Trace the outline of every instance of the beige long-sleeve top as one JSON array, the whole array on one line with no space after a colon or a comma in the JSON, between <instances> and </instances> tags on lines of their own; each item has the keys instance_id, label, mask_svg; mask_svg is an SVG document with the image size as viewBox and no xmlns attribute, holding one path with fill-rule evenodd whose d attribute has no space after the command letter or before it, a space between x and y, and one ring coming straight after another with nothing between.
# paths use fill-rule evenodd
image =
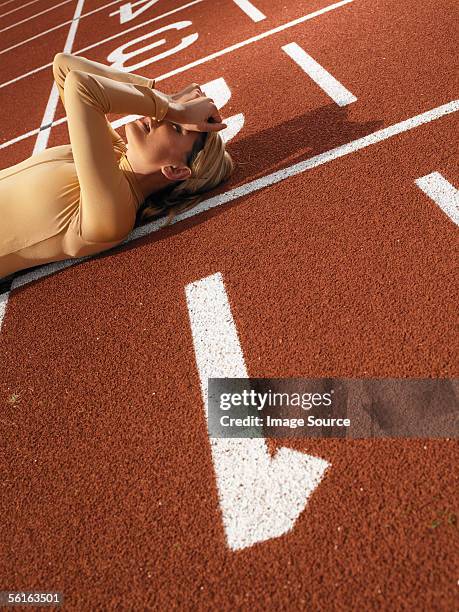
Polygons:
<instances>
[{"instance_id":1,"label":"beige long-sleeve top","mask_svg":"<svg viewBox=\"0 0 459 612\"><path fill-rule=\"evenodd\" d=\"M130 73L122 72L100 63L70 54L58 53L53 61L53 73L66 113L71 144L51 147L15 165L0 171L0 278L23 269L59 260L82 257L110 249L124 240L135 225L136 213L144 198L133 170L126 156L127 148L122 138L111 126L106 117L106 113L129 113L154 117L159 121L163 120L169 107L168 98L154 90L155 80Z\"/></svg>"}]
</instances>

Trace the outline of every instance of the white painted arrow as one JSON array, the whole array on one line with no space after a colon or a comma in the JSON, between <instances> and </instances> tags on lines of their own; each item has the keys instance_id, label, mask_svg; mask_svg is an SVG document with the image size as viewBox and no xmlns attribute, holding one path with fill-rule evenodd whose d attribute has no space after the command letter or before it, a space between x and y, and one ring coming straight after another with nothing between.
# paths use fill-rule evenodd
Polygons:
<instances>
[{"instance_id":1,"label":"white painted arrow","mask_svg":"<svg viewBox=\"0 0 459 612\"><path fill-rule=\"evenodd\" d=\"M290 530L303 510L309 497L318 485L329 465L327 461L290 449L282 448L271 458L264 438L215 438L209 437L225 533L229 547L235 551L284 534ZM207 420L208 381L209 377L248 378L246 367L221 274L216 273L185 286L186 297L205 413Z\"/></svg>"}]
</instances>

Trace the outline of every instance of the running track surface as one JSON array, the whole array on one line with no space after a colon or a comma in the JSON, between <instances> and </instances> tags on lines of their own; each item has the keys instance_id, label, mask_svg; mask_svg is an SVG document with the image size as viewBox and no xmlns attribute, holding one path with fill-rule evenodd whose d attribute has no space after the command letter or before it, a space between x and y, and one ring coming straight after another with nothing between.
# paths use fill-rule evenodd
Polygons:
<instances>
[{"instance_id":1,"label":"running track surface","mask_svg":"<svg viewBox=\"0 0 459 612\"><path fill-rule=\"evenodd\" d=\"M71 1L31 19L54 4L39 0L28 5L12 0L0 4L1 49L1 82L1 168L31 156L38 136L18 137L42 125L53 81L49 62L62 49L106 63L112 50L141 36L126 52L165 37L164 46L138 53L126 66L153 57L135 72L155 78L306 15L319 14L159 80L156 87L171 94L194 81L204 85L218 79L226 94L221 110L223 119L233 117L234 132L227 146L238 166L229 184L211 195L223 193L413 118L413 126L361 146L304 170L182 219L167 229L156 228L96 258L29 271L2 288L1 367L1 589L63 592L65 610L153 609L400 610L452 610L457 603L458 581L457 440L268 440L270 461L286 451L327 466L292 525L279 535L243 544L250 528L229 529L232 509L221 509L224 492L208 436L189 289L196 284L227 299L249 377L457 377L456 303L457 225L438 201L454 207L459 183L457 144L458 125L457 6L453 1L352 0L323 12L327 0L305 2L253 0L263 19L229 0L197 2L170 14L187 2L161 0L120 25L119 2ZM311 58L336 79L327 92L286 50ZM69 142L66 122L53 126L46 147ZM445 189L427 193L416 181L431 174ZM199 38L180 51L156 58L195 31ZM182 20L191 24L147 38L147 33ZM455 105L416 124L415 117L457 101ZM60 102L51 120L64 117ZM213 342L206 335L211 366Z\"/></svg>"}]
</instances>

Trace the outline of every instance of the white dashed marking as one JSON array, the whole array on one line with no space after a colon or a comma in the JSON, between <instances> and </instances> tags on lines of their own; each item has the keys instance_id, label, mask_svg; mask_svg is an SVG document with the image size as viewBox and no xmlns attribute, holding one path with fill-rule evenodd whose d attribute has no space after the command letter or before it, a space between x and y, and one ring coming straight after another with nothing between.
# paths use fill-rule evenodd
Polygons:
<instances>
[{"instance_id":1,"label":"white dashed marking","mask_svg":"<svg viewBox=\"0 0 459 612\"><path fill-rule=\"evenodd\" d=\"M282 46L282 50L294 60L308 75L334 102L340 106L345 106L357 100L357 98L350 92L314 59L308 54L295 42Z\"/></svg>"},{"instance_id":2,"label":"white dashed marking","mask_svg":"<svg viewBox=\"0 0 459 612\"><path fill-rule=\"evenodd\" d=\"M247 0L233 0L233 2L255 22L258 22L262 20L266 19L266 15L265 15L257 8L253 4Z\"/></svg>"},{"instance_id":3,"label":"white dashed marking","mask_svg":"<svg viewBox=\"0 0 459 612\"><path fill-rule=\"evenodd\" d=\"M459 226L459 190L457 189L443 177L441 173L437 172L433 172L415 180L416 185L442 209L455 224Z\"/></svg>"}]
</instances>

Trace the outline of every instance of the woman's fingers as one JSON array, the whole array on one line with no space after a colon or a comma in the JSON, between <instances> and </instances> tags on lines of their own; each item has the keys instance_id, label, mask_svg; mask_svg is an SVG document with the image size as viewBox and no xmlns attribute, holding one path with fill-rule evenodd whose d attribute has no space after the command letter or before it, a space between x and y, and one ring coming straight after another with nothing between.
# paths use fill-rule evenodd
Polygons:
<instances>
[{"instance_id":1,"label":"woman's fingers","mask_svg":"<svg viewBox=\"0 0 459 612\"><path fill-rule=\"evenodd\" d=\"M204 121L197 124L181 124L185 129L189 131L208 132L216 132L226 128L227 124L223 123L219 123Z\"/></svg>"},{"instance_id":2,"label":"woman's fingers","mask_svg":"<svg viewBox=\"0 0 459 612\"><path fill-rule=\"evenodd\" d=\"M188 129L196 131L218 131L227 127L222 121L221 115L212 98L206 97L198 97L198 98L191 100L185 104L185 110L183 119L183 123L188 125Z\"/></svg>"},{"instance_id":3,"label":"woman's fingers","mask_svg":"<svg viewBox=\"0 0 459 612\"><path fill-rule=\"evenodd\" d=\"M209 101L211 109L211 113L209 119L211 118L211 119L217 123L223 122L219 111L214 102L213 98L205 98Z\"/></svg>"},{"instance_id":4,"label":"woman's fingers","mask_svg":"<svg viewBox=\"0 0 459 612\"><path fill-rule=\"evenodd\" d=\"M219 131L226 128L227 126L226 124L221 121L217 123L213 122L202 123L200 131Z\"/></svg>"},{"instance_id":5,"label":"woman's fingers","mask_svg":"<svg viewBox=\"0 0 459 612\"><path fill-rule=\"evenodd\" d=\"M175 97L175 100L183 103L203 96L204 95L199 88L188 88L188 89L189 90L182 92Z\"/></svg>"},{"instance_id":6,"label":"woman's fingers","mask_svg":"<svg viewBox=\"0 0 459 612\"><path fill-rule=\"evenodd\" d=\"M204 95L199 85L195 83L192 83L179 93L181 94L179 95L187 95L191 93L194 94L196 91L200 96Z\"/></svg>"},{"instance_id":7,"label":"woman's fingers","mask_svg":"<svg viewBox=\"0 0 459 612\"><path fill-rule=\"evenodd\" d=\"M203 93L199 85L200 84L194 83L192 83L192 89L196 89L201 93L199 94L203 95Z\"/></svg>"},{"instance_id":8,"label":"woman's fingers","mask_svg":"<svg viewBox=\"0 0 459 612\"><path fill-rule=\"evenodd\" d=\"M186 102L198 98L196 97L200 97L200 94L196 91L191 91L189 92L180 98L180 102Z\"/></svg>"},{"instance_id":9,"label":"woman's fingers","mask_svg":"<svg viewBox=\"0 0 459 612\"><path fill-rule=\"evenodd\" d=\"M215 106L215 110L211 116L211 117L215 122L220 123L222 122L222 118L218 109Z\"/></svg>"}]
</instances>

